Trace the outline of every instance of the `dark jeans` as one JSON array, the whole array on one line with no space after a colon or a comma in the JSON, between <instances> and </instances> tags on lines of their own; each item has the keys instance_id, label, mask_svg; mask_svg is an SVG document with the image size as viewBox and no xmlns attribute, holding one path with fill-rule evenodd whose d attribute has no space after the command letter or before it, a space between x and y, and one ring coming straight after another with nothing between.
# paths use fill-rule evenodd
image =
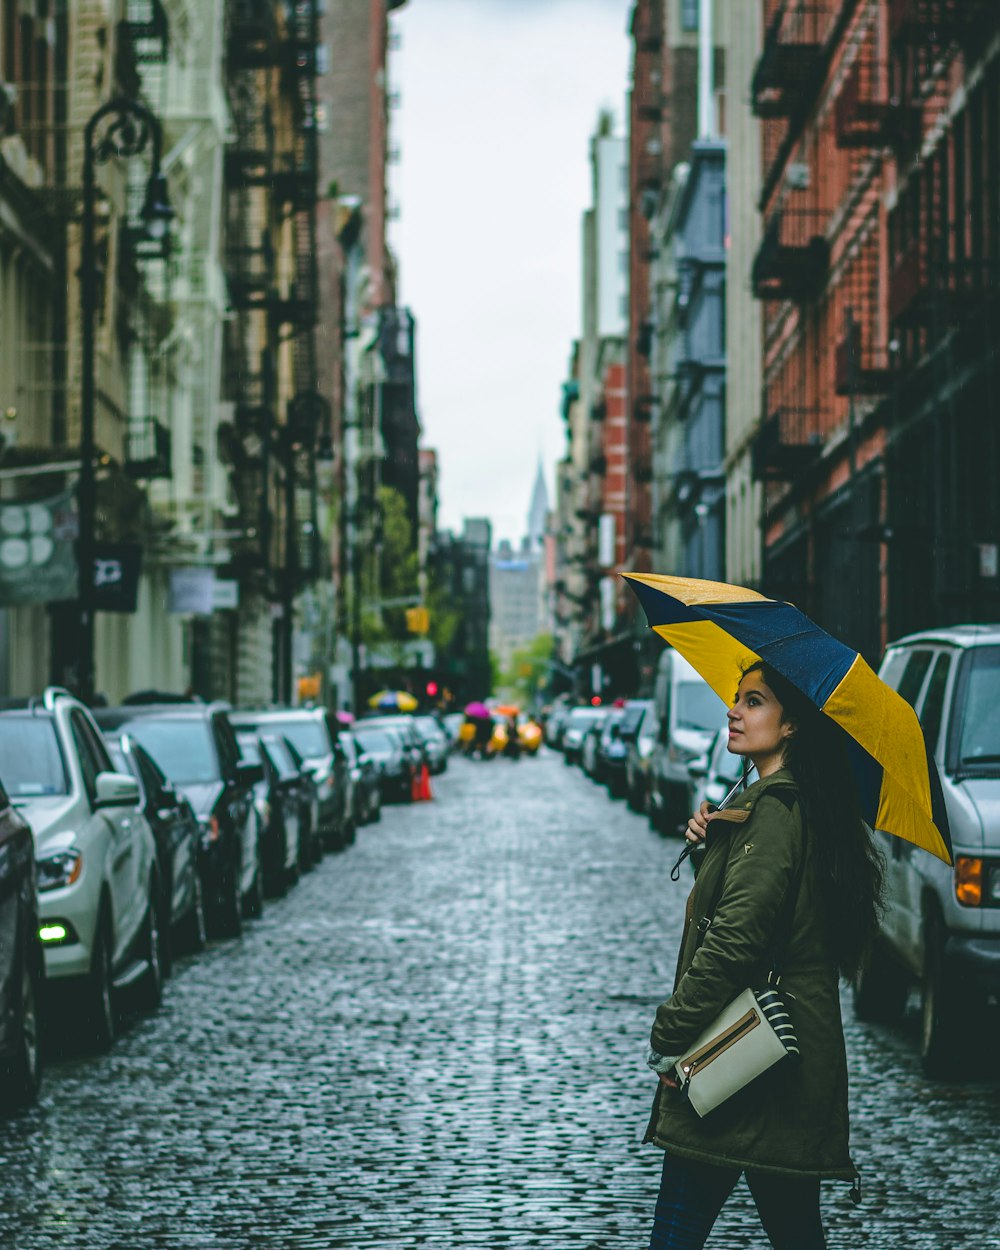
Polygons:
<instances>
[{"instance_id":1,"label":"dark jeans","mask_svg":"<svg viewBox=\"0 0 1000 1250\"><path fill-rule=\"evenodd\" d=\"M702 1164L667 1154L664 1160L660 1193L657 1202L649 1250L702 1250L719 1213L740 1177L741 1169ZM747 1184L755 1201L762 1225L775 1250L825 1250L826 1244L819 1211L819 1180L791 1178L752 1171L746 1173Z\"/></svg>"}]
</instances>

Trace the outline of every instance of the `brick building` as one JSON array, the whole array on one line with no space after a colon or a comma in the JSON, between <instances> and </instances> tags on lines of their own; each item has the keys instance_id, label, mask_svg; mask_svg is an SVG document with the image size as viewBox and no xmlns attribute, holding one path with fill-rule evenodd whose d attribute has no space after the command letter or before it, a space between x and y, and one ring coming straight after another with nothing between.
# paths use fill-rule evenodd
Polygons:
<instances>
[{"instance_id":1,"label":"brick building","mask_svg":"<svg viewBox=\"0 0 1000 1250\"><path fill-rule=\"evenodd\" d=\"M768 591L795 599L832 630L876 660L889 637L921 625L997 614L996 542L1000 537L995 493L987 485L997 468L996 435L979 421L995 379L996 339L983 332L996 308L1000 167L997 100L999 12L990 4L904 0L784 4L765 0L763 45L751 85L753 106L762 124L762 238L752 266L752 291L764 303L762 423L753 448L754 471L763 484L763 582Z\"/></svg>"}]
</instances>

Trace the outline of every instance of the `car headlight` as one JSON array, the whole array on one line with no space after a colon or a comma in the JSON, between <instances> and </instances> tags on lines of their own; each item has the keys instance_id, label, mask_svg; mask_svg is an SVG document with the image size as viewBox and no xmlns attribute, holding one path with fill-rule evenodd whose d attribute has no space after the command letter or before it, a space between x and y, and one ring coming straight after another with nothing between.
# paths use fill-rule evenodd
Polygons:
<instances>
[{"instance_id":1,"label":"car headlight","mask_svg":"<svg viewBox=\"0 0 1000 1250\"><path fill-rule=\"evenodd\" d=\"M70 886L78 880L82 872L83 864L83 855L76 849L65 849L40 858L37 863L37 888L40 893Z\"/></svg>"}]
</instances>

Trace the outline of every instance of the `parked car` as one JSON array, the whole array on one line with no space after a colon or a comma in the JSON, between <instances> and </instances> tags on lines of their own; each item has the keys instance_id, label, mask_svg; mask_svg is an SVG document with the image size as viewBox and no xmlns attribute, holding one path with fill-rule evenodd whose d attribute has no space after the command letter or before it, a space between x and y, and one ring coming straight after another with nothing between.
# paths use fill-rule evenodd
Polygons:
<instances>
[{"instance_id":1,"label":"parked car","mask_svg":"<svg viewBox=\"0 0 1000 1250\"><path fill-rule=\"evenodd\" d=\"M259 736L251 730L238 730L236 736L242 763L261 765L261 775L254 787L254 802L260 826L260 857L264 893L271 897L281 897L298 878L300 873L312 865L312 851L300 821L300 804L297 772L273 735Z\"/></svg>"},{"instance_id":2,"label":"parked car","mask_svg":"<svg viewBox=\"0 0 1000 1250\"><path fill-rule=\"evenodd\" d=\"M638 812L647 812L650 763L658 732L658 724L653 700L647 699L629 700L626 706L626 714L622 726L622 737L626 746L625 791L626 802L631 809Z\"/></svg>"},{"instance_id":3,"label":"parked car","mask_svg":"<svg viewBox=\"0 0 1000 1250\"><path fill-rule=\"evenodd\" d=\"M367 731L374 728L388 728L399 734L415 772L419 772L423 764L430 764L426 746L422 737L417 730L410 715L400 714L365 717L356 723L354 729Z\"/></svg>"},{"instance_id":4,"label":"parked car","mask_svg":"<svg viewBox=\"0 0 1000 1250\"><path fill-rule=\"evenodd\" d=\"M606 785L612 797L621 797L625 791L626 780L627 746L622 735L622 728L628 711L624 708L615 708L610 711L601 728L597 746L594 776L596 780Z\"/></svg>"},{"instance_id":5,"label":"parked car","mask_svg":"<svg viewBox=\"0 0 1000 1250\"><path fill-rule=\"evenodd\" d=\"M113 764L119 772L132 774L140 787L140 805L153 833L156 849L161 895L161 929L165 938L164 951L165 971L169 971L174 952L195 952L204 948L206 938L205 917L200 864L200 837L198 823L189 801L172 786L156 763L140 744L128 735L111 732L104 736Z\"/></svg>"},{"instance_id":6,"label":"parked car","mask_svg":"<svg viewBox=\"0 0 1000 1250\"><path fill-rule=\"evenodd\" d=\"M356 825L363 825L381 820L381 793L378 764L362 747L360 743L351 732L342 731L340 738L352 775L355 806L354 815Z\"/></svg>"},{"instance_id":7,"label":"parked car","mask_svg":"<svg viewBox=\"0 0 1000 1250\"><path fill-rule=\"evenodd\" d=\"M562 749L562 736L570 715L573 710L573 705L569 695L564 694L556 697L545 718L544 725L544 738L547 745L557 750Z\"/></svg>"},{"instance_id":8,"label":"parked car","mask_svg":"<svg viewBox=\"0 0 1000 1250\"><path fill-rule=\"evenodd\" d=\"M723 709L720 699L687 661L674 649L666 649L660 657L654 691L654 703L657 715L658 737L650 763L649 812L651 825L663 833L673 833L684 825L689 816L690 763L706 752L718 728Z\"/></svg>"},{"instance_id":9,"label":"parked car","mask_svg":"<svg viewBox=\"0 0 1000 1250\"><path fill-rule=\"evenodd\" d=\"M43 1073L39 1022L44 980L44 956L39 936L38 903L33 835L30 827L11 802L0 784L0 1113L14 1112L35 1102Z\"/></svg>"},{"instance_id":10,"label":"parked car","mask_svg":"<svg viewBox=\"0 0 1000 1250\"><path fill-rule=\"evenodd\" d=\"M706 754L692 761L689 767L690 782L689 813L699 810L702 802L706 801L716 807L721 804L742 776L744 761L742 756L728 752L729 733L728 723L717 731Z\"/></svg>"},{"instance_id":11,"label":"parked car","mask_svg":"<svg viewBox=\"0 0 1000 1250\"><path fill-rule=\"evenodd\" d=\"M320 828L324 845L329 849L341 849L354 841L353 801L349 766L339 742L340 727L334 714L322 708L310 707L296 707L283 709L241 710L232 714L233 724L238 727L277 734L286 737L306 763L318 786Z\"/></svg>"},{"instance_id":12,"label":"parked car","mask_svg":"<svg viewBox=\"0 0 1000 1250\"><path fill-rule=\"evenodd\" d=\"M276 748L283 757L287 759L295 773L299 806L300 825L304 846L311 848L313 862L318 863L322 858L324 847L320 798L320 785L314 772L288 735L277 736ZM351 820L351 841L357 821ZM352 780L350 791L353 800L354 789ZM342 744L342 738L338 735L338 744Z\"/></svg>"},{"instance_id":13,"label":"parked car","mask_svg":"<svg viewBox=\"0 0 1000 1250\"><path fill-rule=\"evenodd\" d=\"M189 801L198 821L201 841L202 886L209 929L223 936L239 936L244 918L260 915L263 904L263 884L259 851L260 824L253 798L253 788L263 776L260 764L240 764L240 754L226 705L197 703L149 704L97 709L95 715L103 729L126 732L146 750L179 793Z\"/></svg>"},{"instance_id":14,"label":"parked car","mask_svg":"<svg viewBox=\"0 0 1000 1250\"><path fill-rule=\"evenodd\" d=\"M580 762L582 770L594 780L600 780L599 772L600 768L599 753L600 739L606 724L613 714L612 709L603 707L597 709L599 714L590 721L582 739L580 753Z\"/></svg>"},{"instance_id":15,"label":"parked car","mask_svg":"<svg viewBox=\"0 0 1000 1250\"><path fill-rule=\"evenodd\" d=\"M116 771L88 708L67 692L53 687L40 697L23 701L0 712L0 758L10 800L34 832L39 906L39 931L45 954L46 1000L59 1011L61 1025L74 1031L72 1040L89 1048L104 1049L112 1043L117 1029L116 994L128 988L138 1006L152 1009L160 1002L163 972L163 937L160 925L158 866L153 833L140 807L140 788L132 775Z\"/></svg>"},{"instance_id":16,"label":"parked car","mask_svg":"<svg viewBox=\"0 0 1000 1250\"><path fill-rule=\"evenodd\" d=\"M948 627L907 636L889 646L878 675L914 706L939 772L955 852L953 867L897 838L877 832L887 863L887 904L878 937L867 964L856 979L853 992L856 1012L864 1019L890 1020L902 1014L911 984L919 985L921 997L920 1053L925 1071L935 1076L961 1073L955 1057L967 1053L970 1040L982 1027L986 998L1000 994L1000 625Z\"/></svg>"},{"instance_id":17,"label":"parked car","mask_svg":"<svg viewBox=\"0 0 1000 1250\"><path fill-rule=\"evenodd\" d=\"M592 725L603 720L604 709L600 707L581 706L573 709L568 716L561 738L561 742L565 763L570 764L579 763L585 733Z\"/></svg>"},{"instance_id":18,"label":"parked car","mask_svg":"<svg viewBox=\"0 0 1000 1250\"><path fill-rule=\"evenodd\" d=\"M442 719L442 725L449 738L451 749L454 750L458 748L460 730L465 718L461 712L447 713Z\"/></svg>"},{"instance_id":19,"label":"parked car","mask_svg":"<svg viewBox=\"0 0 1000 1250\"><path fill-rule=\"evenodd\" d=\"M411 801L415 769L413 758L400 734L391 728L366 728L365 721L359 721L351 732L355 741L377 767L382 801Z\"/></svg>"},{"instance_id":20,"label":"parked car","mask_svg":"<svg viewBox=\"0 0 1000 1250\"><path fill-rule=\"evenodd\" d=\"M449 751L450 749L447 736L437 718L429 715L416 715L411 718L414 727L423 740L427 761L432 774L442 774L447 768Z\"/></svg>"}]
</instances>

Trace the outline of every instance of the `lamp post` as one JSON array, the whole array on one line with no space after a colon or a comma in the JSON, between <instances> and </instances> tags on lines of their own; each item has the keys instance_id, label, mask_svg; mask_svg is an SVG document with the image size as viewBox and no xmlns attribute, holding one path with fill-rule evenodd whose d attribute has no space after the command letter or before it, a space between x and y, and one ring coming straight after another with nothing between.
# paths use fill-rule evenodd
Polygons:
<instances>
[{"instance_id":1,"label":"lamp post","mask_svg":"<svg viewBox=\"0 0 1000 1250\"><path fill-rule=\"evenodd\" d=\"M173 213L168 202L165 178L160 169L162 131L159 121L146 106L131 98L116 98L99 107L87 122L84 133L83 206L80 277L81 291L81 357L82 371L79 481L77 491L79 535L77 545L79 622L76 682L81 699L89 702L94 696L94 564L96 513L95 442L95 324L97 313L97 275L95 232L96 198L96 167L116 158L129 159L152 147L151 169L142 215L150 239L163 240Z\"/></svg>"}]
</instances>

